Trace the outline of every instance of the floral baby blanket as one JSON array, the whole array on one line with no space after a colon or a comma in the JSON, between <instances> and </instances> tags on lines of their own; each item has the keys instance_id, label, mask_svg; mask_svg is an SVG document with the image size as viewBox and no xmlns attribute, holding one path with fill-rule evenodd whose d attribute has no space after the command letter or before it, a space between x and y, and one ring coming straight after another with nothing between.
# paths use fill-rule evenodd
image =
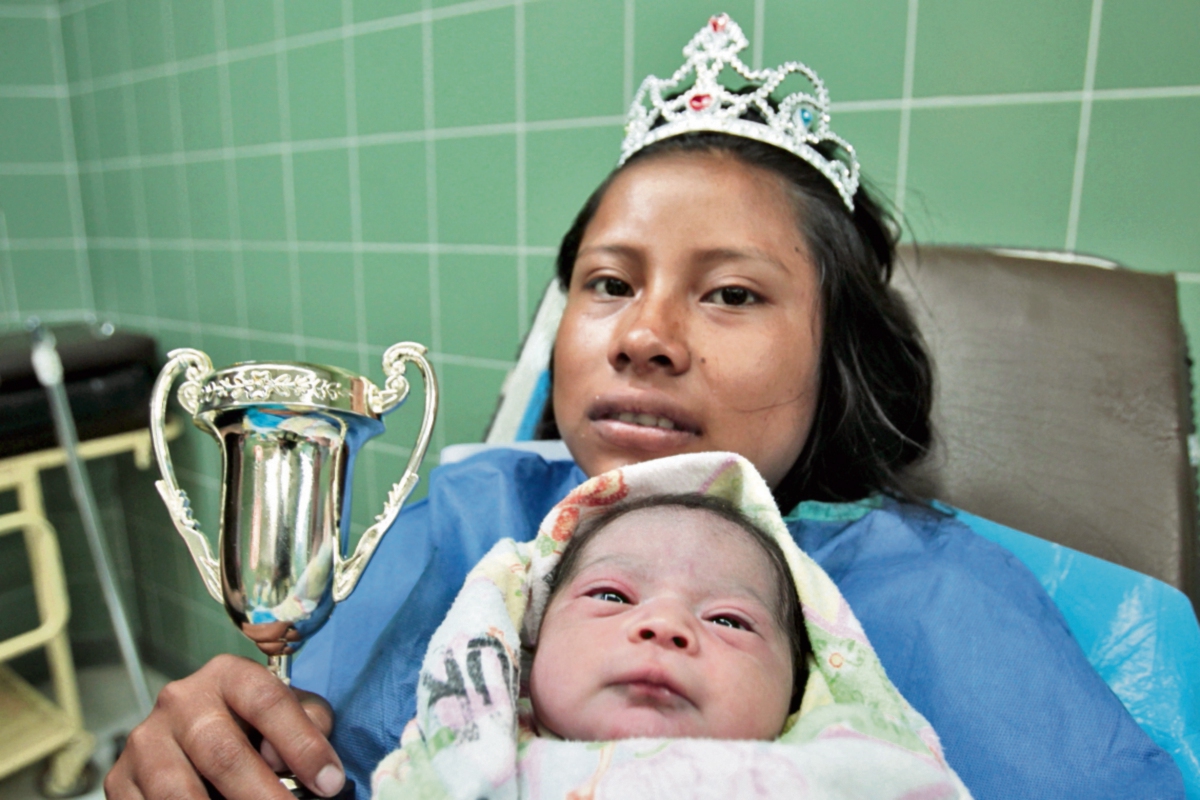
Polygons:
<instances>
[{"instance_id":1,"label":"floral baby blanket","mask_svg":"<svg viewBox=\"0 0 1200 800\"><path fill-rule=\"evenodd\" d=\"M407 725L398 748L380 763L372 779L373 795L381 800L408 798L570 798L574 800L672 796L696 798L777 797L949 799L971 796L944 758L935 731L889 681L861 626L829 576L793 543L767 486L750 462L732 453L703 453L676 456L629 466L597 476L576 488L548 514L531 543L500 540L472 571L426 652L418 685L417 716ZM794 578L813 652L801 705L775 741L687 739L631 739L608 742L563 741L538 730L523 686L550 592L548 579L577 526L615 503L680 492L715 495L731 502L780 545Z\"/></svg>"}]
</instances>

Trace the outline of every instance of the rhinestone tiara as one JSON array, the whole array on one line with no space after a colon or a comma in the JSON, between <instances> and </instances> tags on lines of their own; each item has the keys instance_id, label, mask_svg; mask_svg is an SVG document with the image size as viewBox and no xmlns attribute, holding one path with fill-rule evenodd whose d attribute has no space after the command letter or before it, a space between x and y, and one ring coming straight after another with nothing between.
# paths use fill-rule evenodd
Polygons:
<instances>
[{"instance_id":1,"label":"rhinestone tiara","mask_svg":"<svg viewBox=\"0 0 1200 800\"><path fill-rule=\"evenodd\" d=\"M712 17L682 50L687 61L668 79L647 75L635 96L627 116L620 165L649 144L692 131L720 132L764 142L791 152L817 169L835 186L849 210L854 211L853 197L859 186L860 167L853 147L829 128L829 99L827 90L816 72L802 63L790 61L772 69L750 70L737 55L749 45L741 27L725 13ZM791 74L800 74L812 84L812 92L797 91L780 100L775 108L770 101L770 94ZM728 65L756 90L739 93L728 90L718 80L719 73ZM836 157L830 160L813 147L823 141L837 144ZM767 121L763 123L741 118L752 106ZM680 91L690 76L695 76L690 88Z\"/></svg>"}]
</instances>

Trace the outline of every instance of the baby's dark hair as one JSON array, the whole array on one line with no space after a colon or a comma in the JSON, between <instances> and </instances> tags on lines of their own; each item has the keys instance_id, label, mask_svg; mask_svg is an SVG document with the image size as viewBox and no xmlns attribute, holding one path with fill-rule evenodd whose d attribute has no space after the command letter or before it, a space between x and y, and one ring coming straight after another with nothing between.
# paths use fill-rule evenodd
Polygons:
<instances>
[{"instance_id":1,"label":"baby's dark hair","mask_svg":"<svg viewBox=\"0 0 1200 800\"><path fill-rule=\"evenodd\" d=\"M697 494L659 494L624 503L618 503L580 524L563 551L560 562L549 577L550 589L549 603L561 587L569 583L578 569L579 561L589 542L619 518L632 512L654 508L671 507L705 511L737 525L767 556L778 592L776 608L771 609L777 622L787 635L793 668L793 684L789 714L798 710L808 676L807 657L811 649L794 580L783 551L773 538L753 522L732 503L720 497Z\"/></svg>"}]
</instances>

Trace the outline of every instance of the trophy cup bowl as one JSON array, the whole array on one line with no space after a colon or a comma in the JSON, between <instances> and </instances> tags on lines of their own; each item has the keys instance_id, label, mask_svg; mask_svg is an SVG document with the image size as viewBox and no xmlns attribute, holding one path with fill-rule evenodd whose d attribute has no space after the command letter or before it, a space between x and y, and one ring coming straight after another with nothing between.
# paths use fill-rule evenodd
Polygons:
<instances>
[{"instance_id":1,"label":"trophy cup bowl","mask_svg":"<svg viewBox=\"0 0 1200 800\"><path fill-rule=\"evenodd\" d=\"M418 480L417 470L426 452L436 415L438 384L421 345L407 342L394 345L384 353L385 386L382 390L368 379L334 367L288 362L245 362L217 370L205 353L192 349L172 350L155 384L151 402L151 436L162 479L155 484L195 562L209 595L223 604L234 623L267 657L269 670L287 683L291 657L327 620L335 605L351 593L374 551ZM384 431L382 417L402 405L410 389L404 374L407 363L414 363L422 373L425 389L424 419L403 476L391 489L382 513L361 537L352 556L345 556L349 539L351 479L355 459L363 443ZM194 518L186 494L177 484L164 429L169 390L181 373L185 376L177 397L196 425L220 443L223 468L218 560Z\"/></svg>"}]
</instances>

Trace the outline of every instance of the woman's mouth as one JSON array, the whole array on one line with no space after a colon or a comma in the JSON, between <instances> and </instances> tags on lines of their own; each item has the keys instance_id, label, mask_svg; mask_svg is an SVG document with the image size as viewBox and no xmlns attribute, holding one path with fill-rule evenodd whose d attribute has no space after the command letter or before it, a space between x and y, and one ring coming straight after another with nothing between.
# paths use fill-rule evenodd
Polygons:
<instances>
[{"instance_id":1,"label":"woman's mouth","mask_svg":"<svg viewBox=\"0 0 1200 800\"><path fill-rule=\"evenodd\" d=\"M681 452L693 445L702 431L689 415L671 404L630 401L626 399L613 399L595 404L588 415L599 438L612 447L631 453L640 453L652 458Z\"/></svg>"},{"instance_id":2,"label":"woman's mouth","mask_svg":"<svg viewBox=\"0 0 1200 800\"><path fill-rule=\"evenodd\" d=\"M634 424L645 427L661 428L667 430L677 430L677 426L674 421L666 417L642 413L623 412L607 417L625 423Z\"/></svg>"}]
</instances>

